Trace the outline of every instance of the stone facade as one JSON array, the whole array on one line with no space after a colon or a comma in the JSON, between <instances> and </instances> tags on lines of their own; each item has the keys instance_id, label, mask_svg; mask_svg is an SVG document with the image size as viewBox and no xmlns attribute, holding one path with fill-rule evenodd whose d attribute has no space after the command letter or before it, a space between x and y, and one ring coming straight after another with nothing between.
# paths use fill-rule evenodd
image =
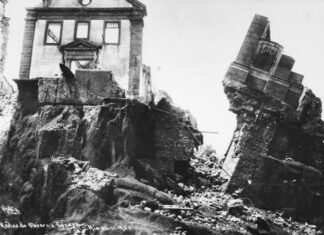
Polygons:
<instances>
[{"instance_id":1,"label":"stone facade","mask_svg":"<svg viewBox=\"0 0 324 235\"><path fill-rule=\"evenodd\" d=\"M293 58L283 54L283 47L277 43L271 41L270 36L270 27L268 18L259 15L255 15L238 55L236 59L229 68L225 76L224 83L233 82L237 82L248 86L286 103L295 108L298 106L299 99L303 91L303 86L302 84L303 76L291 71L295 62Z\"/></svg>"},{"instance_id":2,"label":"stone facade","mask_svg":"<svg viewBox=\"0 0 324 235\"><path fill-rule=\"evenodd\" d=\"M280 55L281 45L270 42L268 22L267 17L255 16L241 50L235 62L230 66L223 83L225 92L230 103L230 110L237 115L237 125L227 152L224 159L222 177L229 181L223 186L227 192L232 193L238 190L240 191L239 197L249 199L248 203L252 201L253 205L268 209L287 209L294 212L294 215L301 219L307 219L323 216L323 201L324 145L324 123L321 119L322 107L321 101L310 90L306 90L301 97L302 87L301 82L303 77L291 71L294 61L290 56ZM270 53L263 57L259 52L264 48L269 48ZM260 45L260 35L264 35L262 40Z\"/></svg>"},{"instance_id":3,"label":"stone facade","mask_svg":"<svg viewBox=\"0 0 324 235\"><path fill-rule=\"evenodd\" d=\"M27 14L22 55L20 69L20 79L34 79L40 77L57 79L60 75L59 63L63 63L74 72L77 68L81 69L83 68L97 70L108 70L112 72L114 79L127 93L131 97L139 98L141 80L146 78L140 75L143 67L142 58L143 19L146 15L146 8L143 4L136 0L98 0L83 4L82 1L74 0L69 1L55 0L51 1L43 1L43 3L35 7L27 9Z\"/></svg>"}]
</instances>

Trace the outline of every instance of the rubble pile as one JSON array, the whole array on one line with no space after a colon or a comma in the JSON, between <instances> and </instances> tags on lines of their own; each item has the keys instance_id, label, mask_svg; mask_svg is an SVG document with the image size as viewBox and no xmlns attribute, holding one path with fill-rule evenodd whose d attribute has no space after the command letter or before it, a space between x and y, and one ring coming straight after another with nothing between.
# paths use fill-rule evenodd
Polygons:
<instances>
[{"instance_id":1,"label":"rubble pile","mask_svg":"<svg viewBox=\"0 0 324 235\"><path fill-rule=\"evenodd\" d=\"M199 148L191 159L190 162L190 166L192 167L192 171L193 175L201 177L208 180L208 182L212 185L219 185L223 183L224 181L225 180L220 177L221 172L222 172L220 159L217 157L216 152L211 146L205 146L203 145L199 147ZM189 188L183 187L187 190L191 188ZM193 190L188 190L191 191Z\"/></svg>"},{"instance_id":2,"label":"rubble pile","mask_svg":"<svg viewBox=\"0 0 324 235\"><path fill-rule=\"evenodd\" d=\"M133 210L141 210L150 212L189 224L199 224L214 231L220 231L222 235L234 230L236 234L307 234L311 235L316 234L321 234L317 226L306 223L300 223L295 221L283 211L272 211L255 208L253 204L249 198L239 196L242 190L237 190L234 194L229 194L222 192L222 184L210 186L188 185L184 183L178 183L188 195L176 195L172 189L166 192L176 201L176 205L170 206L166 206L156 202L155 203L144 201L138 204L129 206ZM197 172L208 182L212 175L221 182L219 171L222 171L221 167L216 167L212 170L205 167L211 159L217 158L215 154L208 155L204 154L204 150L200 149L191 160L192 170ZM174 234L188 234L179 228L180 232Z\"/></svg>"}]
</instances>

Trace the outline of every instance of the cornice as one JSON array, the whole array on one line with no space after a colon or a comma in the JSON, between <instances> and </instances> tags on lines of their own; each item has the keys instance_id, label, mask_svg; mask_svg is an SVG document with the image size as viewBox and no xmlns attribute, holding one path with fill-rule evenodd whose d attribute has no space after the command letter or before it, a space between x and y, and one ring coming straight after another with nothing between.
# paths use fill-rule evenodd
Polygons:
<instances>
[{"instance_id":1,"label":"cornice","mask_svg":"<svg viewBox=\"0 0 324 235\"><path fill-rule=\"evenodd\" d=\"M112 17L120 19L142 19L146 15L146 11L142 9L136 8L27 8L27 16L26 20L51 19L59 18L68 19L82 18L97 19L101 19L107 17Z\"/></svg>"}]
</instances>

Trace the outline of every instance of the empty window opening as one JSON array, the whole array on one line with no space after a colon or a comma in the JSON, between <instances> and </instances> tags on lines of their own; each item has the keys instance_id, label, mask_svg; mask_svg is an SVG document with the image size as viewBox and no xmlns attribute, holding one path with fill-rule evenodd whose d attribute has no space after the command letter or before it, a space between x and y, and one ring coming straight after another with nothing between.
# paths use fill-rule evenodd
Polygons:
<instances>
[{"instance_id":1,"label":"empty window opening","mask_svg":"<svg viewBox=\"0 0 324 235\"><path fill-rule=\"evenodd\" d=\"M90 29L89 24L90 26L89 22L78 22L76 23L76 27L75 38L78 39L89 39L89 27Z\"/></svg>"},{"instance_id":2,"label":"empty window opening","mask_svg":"<svg viewBox=\"0 0 324 235\"><path fill-rule=\"evenodd\" d=\"M118 22L107 22L105 23L104 38L104 43L111 44L119 44L120 36L120 23Z\"/></svg>"},{"instance_id":3,"label":"empty window opening","mask_svg":"<svg viewBox=\"0 0 324 235\"><path fill-rule=\"evenodd\" d=\"M62 26L62 22L49 22L47 25L45 39L45 44L52 45L56 45L60 44L61 40Z\"/></svg>"}]
</instances>

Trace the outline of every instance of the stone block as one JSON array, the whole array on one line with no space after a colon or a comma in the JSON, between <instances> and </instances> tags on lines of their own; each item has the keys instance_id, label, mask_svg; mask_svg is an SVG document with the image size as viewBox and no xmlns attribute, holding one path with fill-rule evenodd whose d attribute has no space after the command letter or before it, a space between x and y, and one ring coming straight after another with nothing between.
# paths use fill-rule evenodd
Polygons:
<instances>
[{"instance_id":1,"label":"stone block","mask_svg":"<svg viewBox=\"0 0 324 235\"><path fill-rule=\"evenodd\" d=\"M302 90L302 86L301 84L303 80L304 76L300 74L293 72L291 72L289 77L289 81L290 85L298 87L301 87Z\"/></svg>"},{"instance_id":2,"label":"stone block","mask_svg":"<svg viewBox=\"0 0 324 235\"><path fill-rule=\"evenodd\" d=\"M298 89L299 88L290 87L287 92L285 99L285 102L295 108L297 108L299 104L299 100L302 94L303 90L302 88Z\"/></svg>"},{"instance_id":3,"label":"stone block","mask_svg":"<svg viewBox=\"0 0 324 235\"><path fill-rule=\"evenodd\" d=\"M251 63L256 50L258 44L259 38L255 38L250 36L251 35L247 35L246 38L245 38L240 50L235 61L237 63L245 66L249 66Z\"/></svg>"},{"instance_id":4,"label":"stone block","mask_svg":"<svg viewBox=\"0 0 324 235\"><path fill-rule=\"evenodd\" d=\"M292 69L294 65L295 61L292 57L286 55L282 55L280 59L279 63L276 69L275 74L280 77L286 80L288 80L289 77Z\"/></svg>"},{"instance_id":5,"label":"stone block","mask_svg":"<svg viewBox=\"0 0 324 235\"><path fill-rule=\"evenodd\" d=\"M269 23L268 18L263 16L257 15L255 15L253 19L249 29L248 31L260 35L260 37L262 36L266 29Z\"/></svg>"},{"instance_id":6,"label":"stone block","mask_svg":"<svg viewBox=\"0 0 324 235\"><path fill-rule=\"evenodd\" d=\"M240 66L233 64L229 67L229 68L225 76L225 80L226 79L229 81L233 80L236 81L243 83L245 83L249 72L248 70Z\"/></svg>"},{"instance_id":7,"label":"stone block","mask_svg":"<svg viewBox=\"0 0 324 235\"><path fill-rule=\"evenodd\" d=\"M120 88L116 81L113 78L111 71L99 70L76 70L76 84L78 88L79 94L79 99L83 102L96 103L105 98L120 98L124 97L124 90Z\"/></svg>"},{"instance_id":8,"label":"stone block","mask_svg":"<svg viewBox=\"0 0 324 235\"><path fill-rule=\"evenodd\" d=\"M52 78L40 78L38 81L38 99L40 103L54 103L56 102L56 98L58 86L58 79Z\"/></svg>"},{"instance_id":9,"label":"stone block","mask_svg":"<svg viewBox=\"0 0 324 235\"><path fill-rule=\"evenodd\" d=\"M63 78L59 78L58 81L57 95L55 103L70 104L76 104L80 103L80 101L78 97L78 92L73 82L68 82Z\"/></svg>"},{"instance_id":10,"label":"stone block","mask_svg":"<svg viewBox=\"0 0 324 235\"><path fill-rule=\"evenodd\" d=\"M68 81L64 78L39 78L38 99L40 103L75 104L97 104L101 102L104 98L121 98L125 97L125 91L119 87L119 86L114 80L111 71L89 70L76 70L76 80Z\"/></svg>"},{"instance_id":11,"label":"stone block","mask_svg":"<svg viewBox=\"0 0 324 235\"><path fill-rule=\"evenodd\" d=\"M268 82L264 89L264 93L269 95L279 100L284 101L285 101L286 94L288 90L289 86L289 85L272 77Z\"/></svg>"},{"instance_id":12,"label":"stone block","mask_svg":"<svg viewBox=\"0 0 324 235\"><path fill-rule=\"evenodd\" d=\"M267 80L262 79L258 77L253 76L249 76L247 80L247 82L248 86L254 89L261 91L263 91L265 86L266 86L267 82Z\"/></svg>"}]
</instances>

